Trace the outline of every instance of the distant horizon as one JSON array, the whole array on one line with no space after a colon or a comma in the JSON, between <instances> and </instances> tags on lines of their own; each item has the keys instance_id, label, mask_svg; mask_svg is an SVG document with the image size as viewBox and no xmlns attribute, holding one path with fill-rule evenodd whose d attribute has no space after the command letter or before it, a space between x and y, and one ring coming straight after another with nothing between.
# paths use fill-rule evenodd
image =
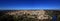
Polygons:
<instances>
[{"instance_id":1,"label":"distant horizon","mask_svg":"<svg viewBox=\"0 0 60 21\"><path fill-rule=\"evenodd\" d=\"M1 10L60 10L60 9L0 9Z\"/></svg>"}]
</instances>

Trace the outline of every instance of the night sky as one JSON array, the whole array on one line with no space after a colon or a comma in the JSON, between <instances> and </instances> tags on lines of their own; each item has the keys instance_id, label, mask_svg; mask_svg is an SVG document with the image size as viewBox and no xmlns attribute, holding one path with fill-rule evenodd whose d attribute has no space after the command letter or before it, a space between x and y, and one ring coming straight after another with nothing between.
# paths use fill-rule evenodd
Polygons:
<instances>
[{"instance_id":1,"label":"night sky","mask_svg":"<svg viewBox=\"0 0 60 21\"><path fill-rule=\"evenodd\" d=\"M0 9L2 10L7 9L5 10L10 9L60 9L60 0L0 0Z\"/></svg>"}]
</instances>

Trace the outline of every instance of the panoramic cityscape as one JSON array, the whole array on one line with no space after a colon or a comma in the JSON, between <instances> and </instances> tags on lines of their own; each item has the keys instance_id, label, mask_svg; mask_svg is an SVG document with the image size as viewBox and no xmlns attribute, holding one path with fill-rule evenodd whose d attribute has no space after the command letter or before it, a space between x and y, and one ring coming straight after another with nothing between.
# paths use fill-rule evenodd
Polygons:
<instances>
[{"instance_id":1,"label":"panoramic cityscape","mask_svg":"<svg viewBox=\"0 0 60 21\"><path fill-rule=\"evenodd\" d=\"M52 20L54 15L56 14L57 16L57 21L60 21L60 10L2 10L4 11L0 11L0 16L1 14L0 18L0 21L54 21Z\"/></svg>"},{"instance_id":2,"label":"panoramic cityscape","mask_svg":"<svg viewBox=\"0 0 60 21\"><path fill-rule=\"evenodd\" d=\"M0 0L0 21L60 21L60 0Z\"/></svg>"}]
</instances>

